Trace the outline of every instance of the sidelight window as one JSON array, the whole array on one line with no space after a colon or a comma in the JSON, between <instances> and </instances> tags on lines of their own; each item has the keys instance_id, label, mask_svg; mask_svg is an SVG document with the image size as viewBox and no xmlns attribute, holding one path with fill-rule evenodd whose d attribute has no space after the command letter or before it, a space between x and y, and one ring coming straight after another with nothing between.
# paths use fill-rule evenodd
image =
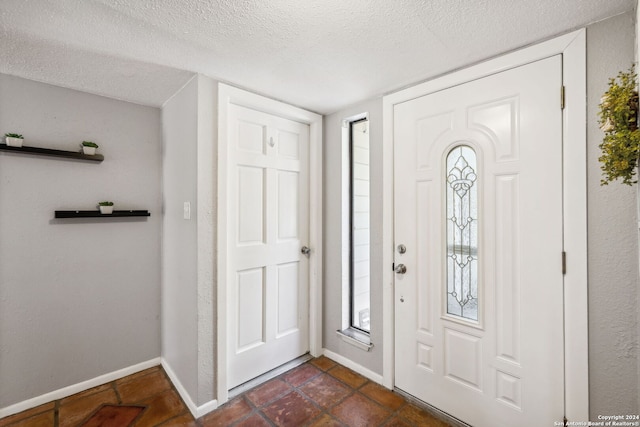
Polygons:
<instances>
[{"instance_id":1,"label":"sidelight window","mask_svg":"<svg viewBox=\"0 0 640 427\"><path fill-rule=\"evenodd\" d=\"M350 241L351 245L350 252L350 292L351 296L350 313L350 326L368 333L370 329L370 195L370 174L368 120L364 119L350 123L350 224Z\"/></svg>"},{"instance_id":2,"label":"sidelight window","mask_svg":"<svg viewBox=\"0 0 640 427\"><path fill-rule=\"evenodd\" d=\"M370 297L371 281L371 205L369 120L366 112L343 120L342 125L342 219L342 317L341 328L335 332L342 340L363 350L368 351L372 348L370 337L371 325Z\"/></svg>"}]
</instances>

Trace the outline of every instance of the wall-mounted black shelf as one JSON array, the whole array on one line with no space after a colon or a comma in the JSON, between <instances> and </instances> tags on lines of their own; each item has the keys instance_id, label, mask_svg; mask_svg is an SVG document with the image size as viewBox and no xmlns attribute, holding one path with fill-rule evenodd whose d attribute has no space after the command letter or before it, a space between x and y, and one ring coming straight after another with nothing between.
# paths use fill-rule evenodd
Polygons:
<instances>
[{"instance_id":1,"label":"wall-mounted black shelf","mask_svg":"<svg viewBox=\"0 0 640 427\"><path fill-rule=\"evenodd\" d=\"M71 159L92 161L97 162L101 162L104 160L104 156L100 154L90 155L86 155L81 152L77 152L53 149L23 146L21 147L15 147L4 144L0 144L0 151L4 151L14 153L45 156L61 157Z\"/></svg>"},{"instance_id":2,"label":"wall-mounted black shelf","mask_svg":"<svg viewBox=\"0 0 640 427\"><path fill-rule=\"evenodd\" d=\"M151 213L147 210L114 210L112 214L103 214L98 210L60 210L55 212L55 218L101 218L124 217L149 217Z\"/></svg>"}]
</instances>

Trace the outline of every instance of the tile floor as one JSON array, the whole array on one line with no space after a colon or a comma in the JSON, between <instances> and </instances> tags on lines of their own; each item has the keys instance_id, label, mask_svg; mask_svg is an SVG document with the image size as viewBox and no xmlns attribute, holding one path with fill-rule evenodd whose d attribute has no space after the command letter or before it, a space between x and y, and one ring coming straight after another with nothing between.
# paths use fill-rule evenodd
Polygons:
<instances>
[{"instance_id":1,"label":"tile floor","mask_svg":"<svg viewBox=\"0 0 640 427\"><path fill-rule=\"evenodd\" d=\"M295 427L304 426L398 426L444 427L448 425L408 402L400 396L368 380L364 377L324 357L319 357L310 361L238 396L216 410L197 420L192 417L162 368L158 366L66 398L52 402L0 420L0 427L59 427L93 425L101 425L113 427L126 427L122 424L112 423L96 424L94 415L104 404L141 406L145 408L131 425L136 427L157 426L195 426L199 427L220 426L248 427L271 426Z\"/></svg>"}]
</instances>

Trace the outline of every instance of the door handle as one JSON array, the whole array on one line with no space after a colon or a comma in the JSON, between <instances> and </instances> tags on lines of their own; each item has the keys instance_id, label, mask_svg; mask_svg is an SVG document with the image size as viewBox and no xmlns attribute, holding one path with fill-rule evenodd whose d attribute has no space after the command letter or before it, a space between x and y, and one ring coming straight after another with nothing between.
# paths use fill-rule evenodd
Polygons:
<instances>
[{"instance_id":1,"label":"door handle","mask_svg":"<svg viewBox=\"0 0 640 427\"><path fill-rule=\"evenodd\" d=\"M400 274L405 274L407 270L406 266L403 264L398 264L395 269L395 273Z\"/></svg>"},{"instance_id":2,"label":"door handle","mask_svg":"<svg viewBox=\"0 0 640 427\"><path fill-rule=\"evenodd\" d=\"M304 246L301 249L301 253L307 256L309 256L311 251L310 247Z\"/></svg>"}]
</instances>

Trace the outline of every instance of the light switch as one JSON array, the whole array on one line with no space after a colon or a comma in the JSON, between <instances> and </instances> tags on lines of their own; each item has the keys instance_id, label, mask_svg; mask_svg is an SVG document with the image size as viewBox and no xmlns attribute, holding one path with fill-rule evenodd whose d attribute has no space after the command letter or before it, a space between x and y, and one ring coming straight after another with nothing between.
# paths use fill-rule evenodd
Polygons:
<instances>
[{"instance_id":1,"label":"light switch","mask_svg":"<svg viewBox=\"0 0 640 427\"><path fill-rule=\"evenodd\" d=\"M189 220L191 217L191 209L190 202L184 202L183 211L183 216L185 220Z\"/></svg>"}]
</instances>

